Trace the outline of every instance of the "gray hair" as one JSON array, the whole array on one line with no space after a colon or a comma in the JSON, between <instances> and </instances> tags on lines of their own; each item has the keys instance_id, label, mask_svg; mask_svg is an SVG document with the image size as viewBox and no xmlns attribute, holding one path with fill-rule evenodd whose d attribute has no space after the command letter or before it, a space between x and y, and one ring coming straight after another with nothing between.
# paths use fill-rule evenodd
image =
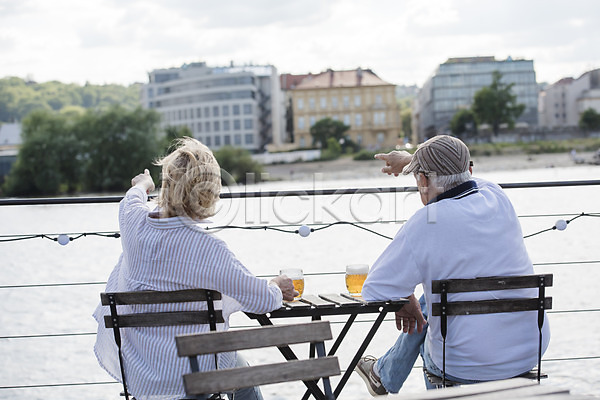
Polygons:
<instances>
[{"instance_id":1,"label":"gray hair","mask_svg":"<svg viewBox=\"0 0 600 400\"><path fill-rule=\"evenodd\" d=\"M427 177L432 180L433 186L439 188L444 192L449 190L471 179L471 173L468 171L466 171L461 173L452 175L439 175L432 173L427 174Z\"/></svg>"}]
</instances>

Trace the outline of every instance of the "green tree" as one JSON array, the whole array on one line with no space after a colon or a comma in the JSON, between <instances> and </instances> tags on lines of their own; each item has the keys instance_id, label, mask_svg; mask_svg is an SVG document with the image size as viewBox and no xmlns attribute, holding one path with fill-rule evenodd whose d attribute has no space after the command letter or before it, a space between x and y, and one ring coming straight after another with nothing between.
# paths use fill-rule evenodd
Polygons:
<instances>
[{"instance_id":1,"label":"green tree","mask_svg":"<svg viewBox=\"0 0 600 400\"><path fill-rule=\"evenodd\" d=\"M406 108L402 110L401 115L401 126L403 134L403 136L407 138L411 138L412 134L412 112L411 108Z\"/></svg>"},{"instance_id":2,"label":"green tree","mask_svg":"<svg viewBox=\"0 0 600 400\"><path fill-rule=\"evenodd\" d=\"M506 84L501 81L502 75L499 71L494 71L492 84L479 90L475 93L472 110L479 124L486 123L491 125L494 135L498 135L501 124L506 123L510 128L514 128L515 120L525 111L525 105L517 103L515 95L511 92L514 83Z\"/></svg>"},{"instance_id":3,"label":"green tree","mask_svg":"<svg viewBox=\"0 0 600 400\"><path fill-rule=\"evenodd\" d=\"M467 136L471 133L476 135L477 129L477 125L474 113L469 109L461 109L456 112L452 118L450 123L450 127L451 131L455 136L463 138Z\"/></svg>"},{"instance_id":4,"label":"green tree","mask_svg":"<svg viewBox=\"0 0 600 400\"><path fill-rule=\"evenodd\" d=\"M59 193L63 189L69 192L73 192L77 189L81 171L81 165L78 159L79 143L73 132L73 127L69 120L63 115L54 114L47 111L39 110L33 112L23 121L22 130L23 143L16 161L7 178L4 187L8 195L53 195Z\"/></svg>"},{"instance_id":5,"label":"green tree","mask_svg":"<svg viewBox=\"0 0 600 400\"><path fill-rule=\"evenodd\" d=\"M159 142L159 148L163 150L163 154L169 154L173 149L174 141L179 138L188 137L193 137L192 133L188 126L184 125L179 126L167 126L162 137Z\"/></svg>"},{"instance_id":6,"label":"green tree","mask_svg":"<svg viewBox=\"0 0 600 400\"><path fill-rule=\"evenodd\" d=\"M339 143L340 139L344 139L345 133L351 128L340 121L333 120L330 118L325 118L318 121L310 128L310 132L313 139L313 145L319 143L322 149L326 149L330 138L332 138Z\"/></svg>"},{"instance_id":7,"label":"green tree","mask_svg":"<svg viewBox=\"0 0 600 400\"><path fill-rule=\"evenodd\" d=\"M226 171L230 177L223 173L222 178L224 185L228 185L234 183L239 183L243 184L248 183L247 178L247 174L253 174L253 182L259 182L261 179L261 173L264 171L262 165L253 159L249 151L245 149L229 146L225 146L214 152L214 154L222 170ZM233 182L231 182L231 178L233 178Z\"/></svg>"},{"instance_id":8,"label":"green tree","mask_svg":"<svg viewBox=\"0 0 600 400\"><path fill-rule=\"evenodd\" d=\"M82 181L84 189L94 191L120 191L130 186L130 179L151 165L158 152L157 136L160 117L158 113L152 110L145 110L140 108L130 111L119 105L115 105L104 111L98 111L88 110L77 125L77 135L85 150L81 155L84 171Z\"/></svg>"},{"instance_id":9,"label":"green tree","mask_svg":"<svg viewBox=\"0 0 600 400\"><path fill-rule=\"evenodd\" d=\"M327 144L326 148L322 151L321 158L323 160L333 160L339 158L342 152L342 147L338 140L332 137L327 139Z\"/></svg>"},{"instance_id":10,"label":"green tree","mask_svg":"<svg viewBox=\"0 0 600 400\"><path fill-rule=\"evenodd\" d=\"M580 115L579 124L578 122L579 128L585 131L595 131L600 130L600 114L596 110L592 108L588 108Z\"/></svg>"}]
</instances>

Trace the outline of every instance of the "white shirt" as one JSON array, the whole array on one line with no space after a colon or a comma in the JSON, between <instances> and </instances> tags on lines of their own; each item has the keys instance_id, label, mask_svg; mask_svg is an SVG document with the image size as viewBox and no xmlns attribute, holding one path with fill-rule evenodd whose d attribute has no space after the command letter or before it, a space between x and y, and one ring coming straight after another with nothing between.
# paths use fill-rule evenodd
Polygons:
<instances>
[{"instance_id":1,"label":"white shirt","mask_svg":"<svg viewBox=\"0 0 600 400\"><path fill-rule=\"evenodd\" d=\"M431 280L534 274L533 267L526 250L519 222L511 203L500 187L492 183L476 179L477 189L461 185L460 190L445 192L451 196L429 204L415 213L400 230L372 267L362 290L363 297L368 300L388 299L410 296L418 284L422 284L429 311L433 302L440 302L440 296L431 294ZM446 347L446 373L459 378L478 380L494 380L512 377L532 369L537 363L538 338L537 311L449 317ZM426 338L434 364L442 369L442 339L440 331L440 318L429 316L429 326ZM535 289L448 295L448 301L538 296ZM548 324L543 327L544 351L548 345L550 334Z\"/></svg>"},{"instance_id":2,"label":"white shirt","mask_svg":"<svg viewBox=\"0 0 600 400\"><path fill-rule=\"evenodd\" d=\"M106 292L138 291L145 290L168 291L195 288L213 289L222 293L224 298L215 304L216 308L222 308L225 324L218 324L218 330L225 330L229 328L228 318L231 313L242 310L254 313L266 313L282 306L282 293L277 286L255 276L241 264L223 242L197 225L197 221L180 217L155 219L147 205L147 194L142 190L133 186L128 192L119 207L119 219L123 252L109 278L106 287ZM138 399L176 399L184 396L182 375L190 372L189 359L176 356L175 335L209 331L208 325L191 325L187 326L148 328L127 328L121 329L125 374L129 392ZM109 314L109 307L99 305L94 314L99 325L94 351L101 366L115 379L121 380L117 350L112 330L104 327L103 316ZM184 303L184 305L168 305L138 306L162 311L207 309L205 303ZM219 368L232 368L235 364L235 353L219 353ZM199 360L200 370L214 369L214 356L201 356Z\"/></svg>"}]
</instances>

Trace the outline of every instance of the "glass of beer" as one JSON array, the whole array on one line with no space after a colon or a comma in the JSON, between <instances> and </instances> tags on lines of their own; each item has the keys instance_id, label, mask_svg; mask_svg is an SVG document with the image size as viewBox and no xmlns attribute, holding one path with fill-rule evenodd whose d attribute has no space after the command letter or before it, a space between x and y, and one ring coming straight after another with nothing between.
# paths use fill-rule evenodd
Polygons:
<instances>
[{"instance_id":1,"label":"glass of beer","mask_svg":"<svg viewBox=\"0 0 600 400\"><path fill-rule=\"evenodd\" d=\"M366 278L369 270L369 266L365 264L355 264L353 265L348 265L346 268L346 273L345 278L347 289L350 295L355 296L361 296L362 288Z\"/></svg>"},{"instance_id":2,"label":"glass of beer","mask_svg":"<svg viewBox=\"0 0 600 400\"><path fill-rule=\"evenodd\" d=\"M295 297L295 300L301 298L304 290L304 281L303 270L298 268L288 268L280 270L280 275L285 275L290 278L293 282L294 288L299 294L299 295Z\"/></svg>"}]
</instances>

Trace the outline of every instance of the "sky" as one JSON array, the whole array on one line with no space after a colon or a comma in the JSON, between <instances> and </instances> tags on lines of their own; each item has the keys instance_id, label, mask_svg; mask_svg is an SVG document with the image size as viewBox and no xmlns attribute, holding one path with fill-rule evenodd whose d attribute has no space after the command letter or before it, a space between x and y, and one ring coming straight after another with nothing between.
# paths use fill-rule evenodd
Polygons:
<instances>
[{"instance_id":1,"label":"sky","mask_svg":"<svg viewBox=\"0 0 600 400\"><path fill-rule=\"evenodd\" d=\"M533 60L538 82L553 83L564 77L578 77L585 72L600 67L600 0L238 0L0 0L0 77L15 76L42 82L57 80L65 83L118 84L127 85L137 82L147 83L149 72L155 69L178 67L186 63L205 61L209 67L236 64L274 65L280 73L318 73L330 68L337 70L369 68L384 80L397 85L422 85L441 63L452 57L493 56L501 60L509 57Z\"/></svg>"}]
</instances>

